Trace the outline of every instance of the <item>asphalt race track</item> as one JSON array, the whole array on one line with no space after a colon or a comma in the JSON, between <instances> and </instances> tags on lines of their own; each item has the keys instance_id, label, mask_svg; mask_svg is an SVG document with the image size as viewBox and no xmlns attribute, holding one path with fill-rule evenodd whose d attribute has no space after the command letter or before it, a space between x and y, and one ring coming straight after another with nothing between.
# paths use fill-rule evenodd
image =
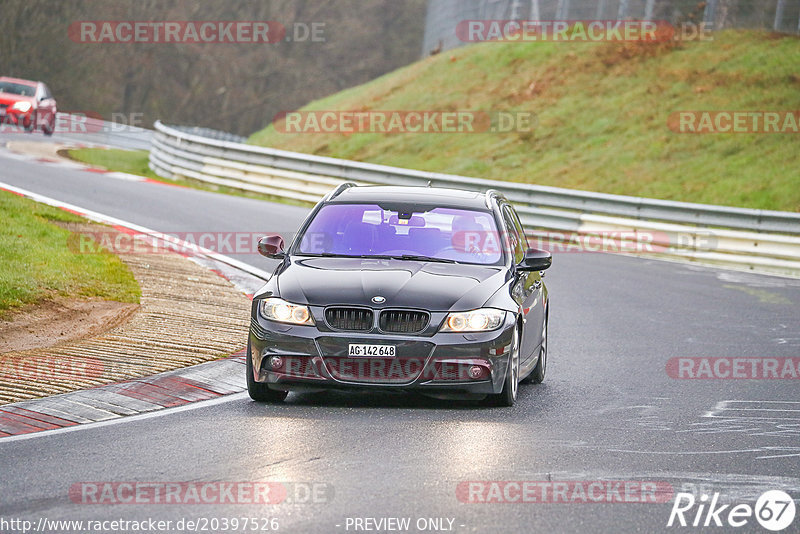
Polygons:
<instances>
[{"instance_id":1,"label":"asphalt race track","mask_svg":"<svg viewBox=\"0 0 800 534\"><path fill-rule=\"evenodd\" d=\"M538 386L521 385L519 403L510 409L389 394L290 394L284 405L261 405L240 393L216 402L64 433L47 433L20 440L0 440L0 516L32 520L171 520L188 520L243 517L277 520L278 532L319 532L390 531L389 523L370 523L364 519L411 518L408 531L499 532L660 532L700 530L667 525L673 503L471 502L456 490L471 481L644 481L662 483L676 492L720 493L720 502L752 504L763 491L781 489L797 499L800 495L800 380L676 379L667 375L668 360L679 357L780 358L800 356L800 281L611 254L557 254L545 280L551 293L550 355L546 382ZM103 175L11 159L0 149L0 181L163 232L294 232L306 209L158 184L113 179ZM288 497L279 504L85 504L69 492L82 482L240 482L273 481L286 483ZM718 527L711 531L765 532L753 517L744 528ZM268 271L271 264L255 253L235 257ZM21 136L3 135L1 143ZM798 518L789 531L798 532ZM685 517L693 521L696 507Z\"/></svg>"}]
</instances>

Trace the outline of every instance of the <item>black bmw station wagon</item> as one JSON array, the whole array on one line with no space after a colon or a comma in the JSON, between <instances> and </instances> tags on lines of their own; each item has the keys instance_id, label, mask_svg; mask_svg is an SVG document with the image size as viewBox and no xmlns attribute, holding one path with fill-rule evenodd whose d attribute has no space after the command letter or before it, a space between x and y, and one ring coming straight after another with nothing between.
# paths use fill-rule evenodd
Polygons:
<instances>
[{"instance_id":1,"label":"black bmw station wagon","mask_svg":"<svg viewBox=\"0 0 800 534\"><path fill-rule=\"evenodd\" d=\"M358 186L343 184L327 195L311 212L287 249L281 235L262 237L258 249L264 256L281 261L269 282L254 296L247 356L247 383L250 396L257 401L282 402L290 391L314 391L328 388L413 390L437 398L487 399L494 405L512 406L516 400L520 381L541 382L546 373L549 297L542 279L552 260L549 252L528 248L523 227L511 203L495 190L482 193L428 187Z\"/></svg>"}]
</instances>

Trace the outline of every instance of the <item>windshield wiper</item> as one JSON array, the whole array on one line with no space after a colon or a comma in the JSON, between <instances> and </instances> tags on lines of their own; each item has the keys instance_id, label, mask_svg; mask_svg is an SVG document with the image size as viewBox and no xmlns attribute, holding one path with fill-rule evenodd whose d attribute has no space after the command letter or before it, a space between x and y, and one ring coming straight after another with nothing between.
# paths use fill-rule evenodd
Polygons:
<instances>
[{"instance_id":1,"label":"windshield wiper","mask_svg":"<svg viewBox=\"0 0 800 534\"><path fill-rule=\"evenodd\" d=\"M352 255L333 253L301 253L297 256L306 257L320 257L329 258L364 259L392 259L392 256L384 255Z\"/></svg>"},{"instance_id":2,"label":"windshield wiper","mask_svg":"<svg viewBox=\"0 0 800 534\"><path fill-rule=\"evenodd\" d=\"M308 257L341 258L362 259L389 259L413 261L435 262L453 264L457 264L460 262L450 259L440 258L421 255L406 254L402 255L378 255L376 254L352 255L333 253L301 253L297 256Z\"/></svg>"},{"instance_id":3,"label":"windshield wiper","mask_svg":"<svg viewBox=\"0 0 800 534\"><path fill-rule=\"evenodd\" d=\"M342 257L341 255L333 253L299 253L296 255L303 257Z\"/></svg>"},{"instance_id":4,"label":"windshield wiper","mask_svg":"<svg viewBox=\"0 0 800 534\"><path fill-rule=\"evenodd\" d=\"M392 256L391 259L395 259L413 261L436 262L442 263L457 264L458 262L454 260L450 259L433 257L421 255L404 254L399 256Z\"/></svg>"}]
</instances>

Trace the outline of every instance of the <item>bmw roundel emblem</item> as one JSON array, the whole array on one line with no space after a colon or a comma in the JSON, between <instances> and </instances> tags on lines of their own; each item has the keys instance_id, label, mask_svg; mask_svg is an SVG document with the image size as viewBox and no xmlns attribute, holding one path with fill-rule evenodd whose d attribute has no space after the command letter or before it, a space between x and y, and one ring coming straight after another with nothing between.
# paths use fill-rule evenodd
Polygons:
<instances>
[{"instance_id":1,"label":"bmw roundel emblem","mask_svg":"<svg viewBox=\"0 0 800 534\"><path fill-rule=\"evenodd\" d=\"M371 300L373 301L372 302L377 304L381 304L386 302L386 298L382 296L374 296Z\"/></svg>"}]
</instances>

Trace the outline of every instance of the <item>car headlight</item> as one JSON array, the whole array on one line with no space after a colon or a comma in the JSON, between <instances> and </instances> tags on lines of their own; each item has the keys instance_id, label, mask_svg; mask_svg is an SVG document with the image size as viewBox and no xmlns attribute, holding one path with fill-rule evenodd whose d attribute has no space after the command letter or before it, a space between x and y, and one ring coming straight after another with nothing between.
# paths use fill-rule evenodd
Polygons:
<instances>
[{"instance_id":1,"label":"car headlight","mask_svg":"<svg viewBox=\"0 0 800 534\"><path fill-rule=\"evenodd\" d=\"M32 104L30 102L22 101L21 102L17 102L13 104L12 109L17 110L22 112L26 112L30 110L32 108Z\"/></svg>"},{"instance_id":2,"label":"car headlight","mask_svg":"<svg viewBox=\"0 0 800 534\"><path fill-rule=\"evenodd\" d=\"M453 312L448 315L440 331L445 332L473 332L490 331L499 327L502 323L505 317L506 312L501 310L489 308L484 308L466 312Z\"/></svg>"},{"instance_id":3,"label":"car headlight","mask_svg":"<svg viewBox=\"0 0 800 534\"><path fill-rule=\"evenodd\" d=\"M315 325L314 321L307 306L293 304L279 298L268 298L261 301L259 307L259 311L262 317L266 319L278 322L299 325Z\"/></svg>"}]
</instances>

